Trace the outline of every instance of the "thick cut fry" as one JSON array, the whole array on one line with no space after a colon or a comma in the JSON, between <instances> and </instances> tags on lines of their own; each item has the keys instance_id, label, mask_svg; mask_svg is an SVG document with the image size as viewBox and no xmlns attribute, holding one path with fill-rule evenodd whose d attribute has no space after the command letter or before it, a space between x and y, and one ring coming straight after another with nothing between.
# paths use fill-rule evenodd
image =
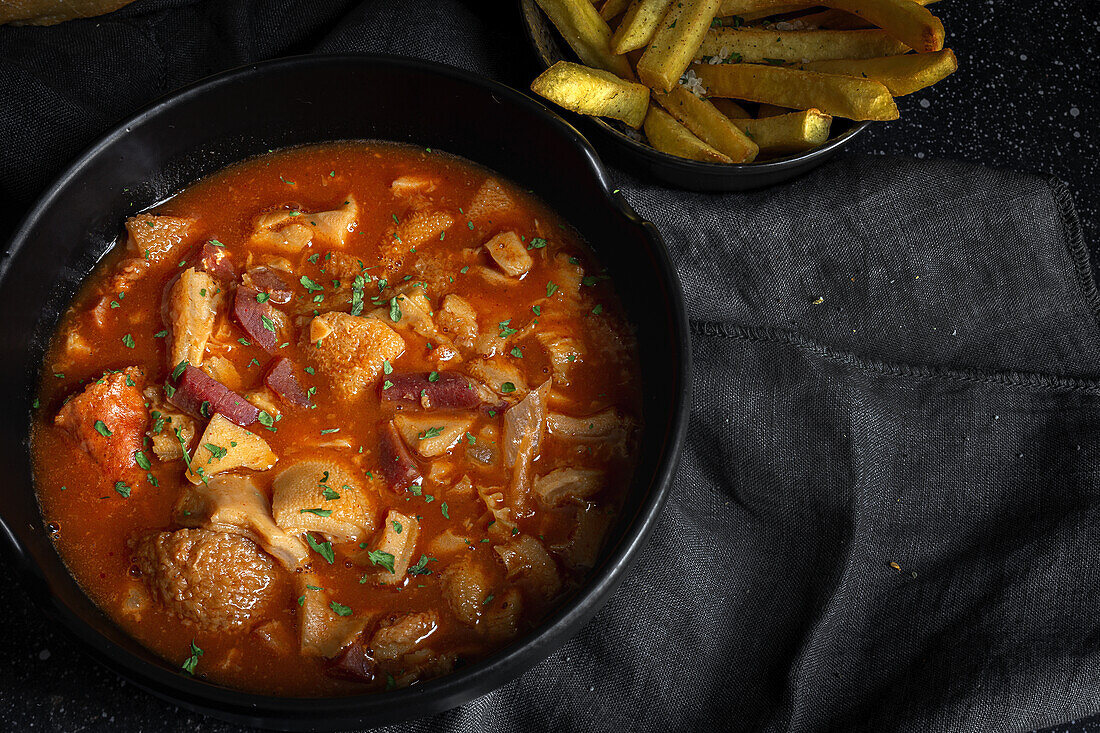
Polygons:
<instances>
[{"instance_id":1,"label":"thick cut fry","mask_svg":"<svg viewBox=\"0 0 1100 733\"><path fill-rule=\"evenodd\" d=\"M875 26L884 30L892 36L918 52L929 52L943 49L944 31L942 23L924 6L912 0L817 0L815 4L844 11L863 18ZM743 16L749 13L788 4L785 0L726 0L722 6L720 13Z\"/></svg>"},{"instance_id":2,"label":"thick cut fry","mask_svg":"<svg viewBox=\"0 0 1100 733\"><path fill-rule=\"evenodd\" d=\"M590 68L573 62L560 61L544 72L531 83L531 90L565 108L578 113L618 119L636 129L642 126L648 109L649 89L641 84L626 81L608 72Z\"/></svg>"},{"instance_id":3,"label":"thick cut fry","mask_svg":"<svg viewBox=\"0 0 1100 733\"><path fill-rule=\"evenodd\" d=\"M706 162L733 163L729 157L711 147L694 135L665 111L655 106L651 105L644 124L644 130L651 145L657 150L679 157Z\"/></svg>"},{"instance_id":4,"label":"thick cut fry","mask_svg":"<svg viewBox=\"0 0 1100 733\"><path fill-rule=\"evenodd\" d=\"M583 63L591 67L603 69L626 79L635 79L626 57L611 52L609 45L611 34L608 24L595 9L589 0L535 0Z\"/></svg>"},{"instance_id":5,"label":"thick cut fry","mask_svg":"<svg viewBox=\"0 0 1100 733\"><path fill-rule=\"evenodd\" d=\"M856 78L780 67L751 64L698 64L691 67L708 91L708 96L732 97L798 109L816 108L828 114L855 120L891 120L899 118L898 110L888 89L880 83L869 79Z\"/></svg>"},{"instance_id":6,"label":"thick cut fry","mask_svg":"<svg viewBox=\"0 0 1100 733\"><path fill-rule=\"evenodd\" d=\"M600 10L600 16L606 21L610 21L624 12L629 4L630 0L606 0Z\"/></svg>"},{"instance_id":7,"label":"thick cut fry","mask_svg":"<svg viewBox=\"0 0 1100 733\"><path fill-rule=\"evenodd\" d=\"M735 119L731 121L757 144L762 154L779 155L803 151L820 145L828 140L831 126L832 117L815 109L802 111L760 119Z\"/></svg>"},{"instance_id":8,"label":"thick cut fry","mask_svg":"<svg viewBox=\"0 0 1100 733\"><path fill-rule=\"evenodd\" d=\"M696 53L701 42L715 15L720 0L676 0L660 23L649 46L638 63L637 72L641 81L652 88L666 92L671 91L690 64Z\"/></svg>"},{"instance_id":9,"label":"thick cut fry","mask_svg":"<svg viewBox=\"0 0 1100 733\"><path fill-rule=\"evenodd\" d=\"M750 119L752 116L744 107L734 100L723 98L714 98L709 100L721 113L732 119Z\"/></svg>"},{"instance_id":10,"label":"thick cut fry","mask_svg":"<svg viewBox=\"0 0 1100 733\"><path fill-rule=\"evenodd\" d=\"M758 146L727 117L710 102L699 98L682 86L678 86L667 94L654 93L655 99L674 117L699 138L712 147L730 158L734 163L748 163L755 159L759 151Z\"/></svg>"},{"instance_id":11,"label":"thick cut fry","mask_svg":"<svg viewBox=\"0 0 1100 733\"><path fill-rule=\"evenodd\" d=\"M667 12L672 0L633 0L611 39L611 48L614 53L625 53L645 47L653 37L662 19Z\"/></svg>"},{"instance_id":12,"label":"thick cut fry","mask_svg":"<svg viewBox=\"0 0 1100 733\"><path fill-rule=\"evenodd\" d=\"M764 118L787 114L796 110L786 107L765 103L759 105L755 118Z\"/></svg>"},{"instance_id":13,"label":"thick cut fry","mask_svg":"<svg viewBox=\"0 0 1100 733\"><path fill-rule=\"evenodd\" d=\"M888 56L905 53L909 48L883 31L877 29L844 31L818 30L781 31L777 30L712 28L705 34L698 57L719 56L725 58L736 52L744 62L761 63L773 59L804 62L831 59L855 59Z\"/></svg>"},{"instance_id":14,"label":"thick cut fry","mask_svg":"<svg viewBox=\"0 0 1100 733\"><path fill-rule=\"evenodd\" d=\"M957 70L957 60L950 48L926 54L908 54L882 58L821 61L801 65L807 70L871 79L883 83L894 97L910 94L940 81Z\"/></svg>"},{"instance_id":15,"label":"thick cut fry","mask_svg":"<svg viewBox=\"0 0 1100 733\"><path fill-rule=\"evenodd\" d=\"M870 27L869 22L860 17L844 11L830 8L818 12L800 16L797 20L810 27L816 27L824 29L843 30L849 30L864 29ZM928 5L940 0L913 0L921 5Z\"/></svg>"}]
</instances>

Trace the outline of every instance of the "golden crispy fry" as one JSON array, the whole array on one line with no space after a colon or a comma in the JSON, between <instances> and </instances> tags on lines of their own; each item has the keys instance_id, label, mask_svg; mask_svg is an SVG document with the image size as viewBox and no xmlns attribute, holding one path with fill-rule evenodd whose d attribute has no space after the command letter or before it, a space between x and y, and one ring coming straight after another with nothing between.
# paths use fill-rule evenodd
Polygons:
<instances>
[{"instance_id":1,"label":"golden crispy fry","mask_svg":"<svg viewBox=\"0 0 1100 733\"><path fill-rule=\"evenodd\" d=\"M757 119L787 114L796 111L790 108L766 103L764 103L759 105L756 116Z\"/></svg>"},{"instance_id":2,"label":"golden crispy fry","mask_svg":"<svg viewBox=\"0 0 1100 733\"><path fill-rule=\"evenodd\" d=\"M624 12L629 4L631 0L606 0L600 9L600 16L606 21L610 22L611 20Z\"/></svg>"},{"instance_id":3,"label":"golden crispy fry","mask_svg":"<svg viewBox=\"0 0 1100 733\"><path fill-rule=\"evenodd\" d=\"M667 94L655 93L654 98L674 117L699 138L712 147L730 158L734 163L748 163L755 159L759 151L759 147L710 102L699 98L682 86L678 86Z\"/></svg>"},{"instance_id":4,"label":"golden crispy fry","mask_svg":"<svg viewBox=\"0 0 1100 733\"><path fill-rule=\"evenodd\" d=\"M652 104L644 122L644 130L651 145L657 150L680 157L707 162L731 163L732 159L711 147L698 138L666 112Z\"/></svg>"},{"instance_id":5,"label":"golden crispy fry","mask_svg":"<svg viewBox=\"0 0 1100 733\"><path fill-rule=\"evenodd\" d=\"M723 114L732 119L750 119L752 116L745 108L735 101L731 99L721 98L714 98L709 100L711 104Z\"/></svg>"},{"instance_id":6,"label":"golden crispy fry","mask_svg":"<svg viewBox=\"0 0 1100 733\"><path fill-rule=\"evenodd\" d=\"M892 36L918 52L938 51L943 48L944 33L943 24L922 5L912 0L817 0L816 4L844 11L865 19L873 25L884 30ZM722 9L722 13L743 16L750 12L765 10L788 4L785 0L725 0Z\"/></svg>"},{"instance_id":7,"label":"golden crispy fry","mask_svg":"<svg viewBox=\"0 0 1100 733\"><path fill-rule=\"evenodd\" d=\"M881 58L819 61L801 65L803 69L831 74L842 74L847 76L872 79L885 85L894 97L910 94L940 81L957 70L957 59L949 48L934 53L900 55Z\"/></svg>"},{"instance_id":8,"label":"golden crispy fry","mask_svg":"<svg viewBox=\"0 0 1100 733\"><path fill-rule=\"evenodd\" d=\"M611 40L611 47L614 53L624 53L645 47L653 37L659 25L667 12L672 0L633 0Z\"/></svg>"},{"instance_id":9,"label":"golden crispy fry","mask_svg":"<svg viewBox=\"0 0 1100 733\"><path fill-rule=\"evenodd\" d=\"M611 32L605 20L601 18L589 0L535 0L543 11L584 64L611 72L625 79L635 79L626 57L611 52L609 44Z\"/></svg>"},{"instance_id":10,"label":"golden crispy fry","mask_svg":"<svg viewBox=\"0 0 1100 733\"><path fill-rule=\"evenodd\" d=\"M808 26L825 29L846 30L864 29L871 27L869 22L858 16L832 8L801 16L797 19ZM940 0L913 0L924 6Z\"/></svg>"},{"instance_id":11,"label":"golden crispy fry","mask_svg":"<svg viewBox=\"0 0 1100 733\"><path fill-rule=\"evenodd\" d=\"M821 145L829 139L832 117L815 109L808 110L773 116L762 119L733 119L732 122L757 144L761 154L778 155L803 151Z\"/></svg>"},{"instance_id":12,"label":"golden crispy fry","mask_svg":"<svg viewBox=\"0 0 1100 733\"><path fill-rule=\"evenodd\" d=\"M626 81L611 73L570 62L560 61L537 77L531 84L531 90L565 108L579 113L618 119L637 129L645 121L649 100L649 89L641 84Z\"/></svg>"},{"instance_id":13,"label":"golden crispy fry","mask_svg":"<svg viewBox=\"0 0 1100 733\"><path fill-rule=\"evenodd\" d=\"M888 56L905 53L909 47L878 29L844 31L822 30L804 30L784 31L755 28L751 29L712 28L705 35L697 57L720 56L724 59L736 53L743 62L762 63L769 59L800 62L833 59L855 59Z\"/></svg>"},{"instance_id":14,"label":"golden crispy fry","mask_svg":"<svg viewBox=\"0 0 1100 733\"><path fill-rule=\"evenodd\" d=\"M888 89L880 83L869 79L856 78L781 67L752 64L697 64L691 67L708 91L708 96L732 97L798 109L816 108L828 114L856 120L891 120L899 118L898 110Z\"/></svg>"},{"instance_id":15,"label":"golden crispy fry","mask_svg":"<svg viewBox=\"0 0 1100 733\"><path fill-rule=\"evenodd\" d=\"M661 91L670 91L687 69L715 15L720 0L676 0L661 21L647 49L638 63L637 72L640 80L648 86Z\"/></svg>"}]
</instances>

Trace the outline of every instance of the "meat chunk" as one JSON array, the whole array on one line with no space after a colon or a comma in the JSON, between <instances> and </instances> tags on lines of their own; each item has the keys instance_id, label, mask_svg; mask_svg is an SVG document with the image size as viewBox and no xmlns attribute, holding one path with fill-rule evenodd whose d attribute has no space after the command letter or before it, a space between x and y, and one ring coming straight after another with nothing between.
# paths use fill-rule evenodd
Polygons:
<instances>
[{"instance_id":1,"label":"meat chunk","mask_svg":"<svg viewBox=\"0 0 1100 733\"><path fill-rule=\"evenodd\" d=\"M286 319L282 312L275 308L257 291L241 285L236 292L233 305L233 318L252 341L269 353L273 353L277 350L286 326Z\"/></svg>"},{"instance_id":2,"label":"meat chunk","mask_svg":"<svg viewBox=\"0 0 1100 733\"><path fill-rule=\"evenodd\" d=\"M374 652L375 658L380 661L394 661L422 647L424 642L439 628L439 619L435 610L426 612L410 613L388 622L381 622L371 638L370 645Z\"/></svg>"},{"instance_id":3,"label":"meat chunk","mask_svg":"<svg viewBox=\"0 0 1100 733\"><path fill-rule=\"evenodd\" d=\"M510 581L517 582L532 595L541 599L545 602L549 601L560 592L562 585L557 566L550 555L538 540L531 536L523 534L516 537L507 544L496 546L494 549L507 568L506 578Z\"/></svg>"},{"instance_id":4,"label":"meat chunk","mask_svg":"<svg viewBox=\"0 0 1100 733\"><path fill-rule=\"evenodd\" d=\"M386 585L402 585L415 550L420 531L419 523L417 519L391 509L387 514L381 535L374 545L373 549L366 548L352 560L363 567L380 567L375 576L377 582Z\"/></svg>"},{"instance_id":5,"label":"meat chunk","mask_svg":"<svg viewBox=\"0 0 1100 733\"><path fill-rule=\"evenodd\" d=\"M363 631L369 618L352 612L345 615L338 611L353 610L334 603L332 597L324 587L323 579L316 575L303 573L298 575L300 649L304 656L334 658L346 647L354 642Z\"/></svg>"},{"instance_id":6,"label":"meat chunk","mask_svg":"<svg viewBox=\"0 0 1100 733\"><path fill-rule=\"evenodd\" d=\"M270 302L278 304L286 304L293 298L293 288L276 268L261 265L248 270L242 277L242 284L248 288L267 295Z\"/></svg>"},{"instance_id":7,"label":"meat chunk","mask_svg":"<svg viewBox=\"0 0 1100 733\"><path fill-rule=\"evenodd\" d=\"M309 550L303 541L282 531L272 520L266 499L252 478L224 475L210 480L208 484L202 484L185 489L176 504L174 515L177 522L185 526L205 526L216 531L240 535L253 541L262 547L286 569L293 571L307 563Z\"/></svg>"},{"instance_id":8,"label":"meat chunk","mask_svg":"<svg viewBox=\"0 0 1100 733\"><path fill-rule=\"evenodd\" d=\"M289 358L281 357L272 362L265 373L264 380L265 385L280 396L284 400L291 405L308 406L311 402L309 396L302 387L293 364Z\"/></svg>"},{"instance_id":9,"label":"meat chunk","mask_svg":"<svg viewBox=\"0 0 1100 733\"><path fill-rule=\"evenodd\" d=\"M496 356L488 359L478 359L469 363L467 367L469 374L478 380L499 396L507 400L514 400L522 398L528 394L528 388L522 371L505 357L501 356Z\"/></svg>"},{"instance_id":10,"label":"meat chunk","mask_svg":"<svg viewBox=\"0 0 1100 733\"><path fill-rule=\"evenodd\" d=\"M547 417L547 429L549 434L559 437L579 439L587 439L608 438L617 433L628 431L632 424L629 418L621 414L613 408L608 408L600 412L584 417L575 417L558 413L549 413Z\"/></svg>"},{"instance_id":11,"label":"meat chunk","mask_svg":"<svg viewBox=\"0 0 1100 733\"><path fill-rule=\"evenodd\" d=\"M151 440L153 453L162 461L168 461L182 459L184 450L188 450L197 433L195 419L170 407L164 399L162 390L157 387L150 387L142 391L149 406L149 421L146 434Z\"/></svg>"},{"instance_id":12,"label":"meat chunk","mask_svg":"<svg viewBox=\"0 0 1100 733\"><path fill-rule=\"evenodd\" d=\"M239 627L254 618L261 617L272 598L276 583L276 567L251 541L239 535L203 529L182 529L177 531L153 533L135 542L133 559L156 599L178 616L206 630L218 631Z\"/></svg>"},{"instance_id":13,"label":"meat chunk","mask_svg":"<svg viewBox=\"0 0 1100 733\"><path fill-rule=\"evenodd\" d=\"M259 215L254 222L254 230L248 243L256 247L269 249L288 254L298 254L312 242L313 228L302 223L302 211L295 209L280 209Z\"/></svg>"},{"instance_id":14,"label":"meat chunk","mask_svg":"<svg viewBox=\"0 0 1100 733\"><path fill-rule=\"evenodd\" d=\"M408 197L414 194L424 194L431 193L436 187L436 180L425 174L407 174L394 179L391 184L391 193L396 197L401 198Z\"/></svg>"},{"instance_id":15,"label":"meat chunk","mask_svg":"<svg viewBox=\"0 0 1100 733\"><path fill-rule=\"evenodd\" d=\"M242 468L258 471L268 470L274 466L278 459L265 440L244 428L237 425L219 413L210 419L195 451L189 462L186 478L196 484L203 482L218 474Z\"/></svg>"},{"instance_id":16,"label":"meat chunk","mask_svg":"<svg viewBox=\"0 0 1100 733\"><path fill-rule=\"evenodd\" d=\"M219 281L230 282L236 279L236 271L224 245L217 243L214 239L203 244L200 256L201 269Z\"/></svg>"},{"instance_id":17,"label":"meat chunk","mask_svg":"<svg viewBox=\"0 0 1100 733\"><path fill-rule=\"evenodd\" d=\"M354 230L358 213L358 206L354 196L349 193L341 206L333 210L322 211L304 215L304 223L308 223L312 227L316 239L332 246L341 247L345 245L349 233Z\"/></svg>"},{"instance_id":18,"label":"meat chunk","mask_svg":"<svg viewBox=\"0 0 1100 733\"><path fill-rule=\"evenodd\" d=\"M596 562L605 537L610 526L612 517L591 503L578 510L575 527L568 541L561 545L556 545L552 548L566 563L575 568L592 568Z\"/></svg>"},{"instance_id":19,"label":"meat chunk","mask_svg":"<svg viewBox=\"0 0 1100 733\"><path fill-rule=\"evenodd\" d=\"M571 384L571 373L575 365L584 361L584 351L583 344L576 339L566 336L560 336L550 333L538 333L535 337L546 352L553 369L553 377L556 384L567 386Z\"/></svg>"},{"instance_id":20,"label":"meat chunk","mask_svg":"<svg viewBox=\"0 0 1100 733\"><path fill-rule=\"evenodd\" d=\"M474 627L486 611L487 600L498 580L496 569L483 559L464 555L449 566L441 575L441 586L444 598L452 612L461 622Z\"/></svg>"},{"instance_id":21,"label":"meat chunk","mask_svg":"<svg viewBox=\"0 0 1100 733\"><path fill-rule=\"evenodd\" d=\"M175 368L180 362L185 361L197 367L202 365L207 344L213 332L220 292L216 281L208 274L192 267L185 270L169 290L165 310L169 336L168 361L169 369Z\"/></svg>"},{"instance_id":22,"label":"meat chunk","mask_svg":"<svg viewBox=\"0 0 1100 733\"><path fill-rule=\"evenodd\" d=\"M306 460L295 463L278 474L272 485L272 504L274 521L285 531L295 536L315 531L334 543L357 542L366 537L374 527L376 510L370 494L363 487L361 477L334 461Z\"/></svg>"},{"instance_id":23,"label":"meat chunk","mask_svg":"<svg viewBox=\"0 0 1100 733\"><path fill-rule=\"evenodd\" d=\"M520 238L513 230L499 233L489 240L485 245L487 251L504 273L512 277L519 277L527 273L533 265L533 260Z\"/></svg>"},{"instance_id":24,"label":"meat chunk","mask_svg":"<svg viewBox=\"0 0 1100 733\"><path fill-rule=\"evenodd\" d=\"M337 397L344 400L354 399L365 389L372 386L382 372L384 361L392 361L403 353L405 347L404 340L392 329L379 319L354 316L338 312L331 312L316 317L310 322L309 335L312 347L306 350L310 359L319 371L329 379Z\"/></svg>"},{"instance_id":25,"label":"meat chunk","mask_svg":"<svg viewBox=\"0 0 1100 733\"><path fill-rule=\"evenodd\" d=\"M528 394L522 401L507 410L505 414L504 451L506 463L512 467L512 479L510 485L509 502L519 514L524 512L531 481L531 462L538 451L545 433L546 403L551 387L551 380L547 380L537 389Z\"/></svg>"},{"instance_id":26,"label":"meat chunk","mask_svg":"<svg viewBox=\"0 0 1100 733\"><path fill-rule=\"evenodd\" d=\"M100 467L105 477L113 481L122 477L135 463L134 454L141 449L147 421L147 414L142 390L143 372L139 367L128 367L120 372L108 372L62 406L55 418L54 423L68 432Z\"/></svg>"},{"instance_id":27,"label":"meat chunk","mask_svg":"<svg viewBox=\"0 0 1100 733\"><path fill-rule=\"evenodd\" d=\"M397 402L426 410L447 409L473 409L483 404L482 396L474 382L464 375L456 372L442 372L420 373L389 374L380 392L380 399L385 402Z\"/></svg>"},{"instance_id":28,"label":"meat chunk","mask_svg":"<svg viewBox=\"0 0 1100 733\"><path fill-rule=\"evenodd\" d=\"M385 479L387 487L394 491L401 492L421 476L420 469L405 445L392 421L383 428L379 446L379 468Z\"/></svg>"},{"instance_id":29,"label":"meat chunk","mask_svg":"<svg viewBox=\"0 0 1100 733\"><path fill-rule=\"evenodd\" d=\"M459 295L449 294L443 300L437 318L439 325L451 338L457 344L468 349L472 349L479 332L477 314L471 304Z\"/></svg>"},{"instance_id":30,"label":"meat chunk","mask_svg":"<svg viewBox=\"0 0 1100 733\"><path fill-rule=\"evenodd\" d=\"M554 470L543 476L537 477L533 484L533 492L540 502L547 506L558 506L569 500L581 500L591 498L605 486L605 474L602 470L582 469L563 467Z\"/></svg>"},{"instance_id":31,"label":"meat chunk","mask_svg":"<svg viewBox=\"0 0 1100 733\"><path fill-rule=\"evenodd\" d=\"M192 416L206 418L216 414L222 415L243 427L251 424L259 418L259 410L249 403L245 399L202 371L188 364L179 374L177 385L169 395L169 402Z\"/></svg>"},{"instance_id":32,"label":"meat chunk","mask_svg":"<svg viewBox=\"0 0 1100 733\"><path fill-rule=\"evenodd\" d=\"M196 228L194 220L180 217L142 214L127 219L125 226L129 234L127 247L132 253L148 262L155 263L165 261L172 256L173 251L191 238Z\"/></svg>"},{"instance_id":33,"label":"meat chunk","mask_svg":"<svg viewBox=\"0 0 1100 733\"><path fill-rule=\"evenodd\" d=\"M435 458L446 454L466 434L473 422L473 416L469 414L433 414L398 414L393 421L396 428L409 448L424 458Z\"/></svg>"},{"instance_id":34,"label":"meat chunk","mask_svg":"<svg viewBox=\"0 0 1100 733\"><path fill-rule=\"evenodd\" d=\"M480 223L486 220L491 221L493 217L511 211L515 206L515 202L500 183L496 179L488 178L480 187L465 210L467 218L475 223Z\"/></svg>"},{"instance_id":35,"label":"meat chunk","mask_svg":"<svg viewBox=\"0 0 1100 733\"><path fill-rule=\"evenodd\" d=\"M407 249L421 246L427 243L436 242L440 240L441 235L455 223L452 215L444 211L432 210L422 210L414 212L402 221L396 228L395 237L400 244Z\"/></svg>"},{"instance_id":36,"label":"meat chunk","mask_svg":"<svg viewBox=\"0 0 1100 733\"><path fill-rule=\"evenodd\" d=\"M512 517L512 512L504 500L504 494L501 489L478 486L477 491L478 495L485 505L491 518L491 522L488 527L489 536L498 541L510 540L517 532L518 528Z\"/></svg>"}]
</instances>

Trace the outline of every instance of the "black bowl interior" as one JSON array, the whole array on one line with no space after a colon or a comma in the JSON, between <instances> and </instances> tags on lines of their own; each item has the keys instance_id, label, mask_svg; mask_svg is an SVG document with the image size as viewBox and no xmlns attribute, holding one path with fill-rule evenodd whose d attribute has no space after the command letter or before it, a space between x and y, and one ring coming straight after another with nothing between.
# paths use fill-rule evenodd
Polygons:
<instances>
[{"instance_id":1,"label":"black bowl interior","mask_svg":"<svg viewBox=\"0 0 1100 733\"><path fill-rule=\"evenodd\" d=\"M776 184L807 172L829 159L853 137L863 131L870 123L834 118L831 138L826 143L811 150L750 164L722 164L688 160L661 152L627 134L618 125L599 118L568 113L571 119L580 118L606 145L601 147L612 162L639 173L650 176L680 188L702 191L725 191L750 190ZM546 68L561 60L577 61L575 56L539 8L535 0L520 0L521 14L530 43L541 64Z\"/></svg>"},{"instance_id":2,"label":"black bowl interior","mask_svg":"<svg viewBox=\"0 0 1100 733\"><path fill-rule=\"evenodd\" d=\"M0 263L1 400L8 406L1 424L0 456L8 470L6 488L0 495L0 524L27 576L29 590L102 661L150 691L191 708L241 722L296 729L335 728L408 719L449 708L501 685L550 653L592 615L617 585L650 529L666 493L685 426L689 357L685 315L679 284L656 230L633 214L621 197L612 194L595 153L575 129L538 103L514 91L448 67L411 60L373 56L309 57L270 62L219 75L156 103L105 137L56 182L19 228ZM531 190L571 221L600 255L638 332L645 386L645 431L636 478L628 502L588 585L532 634L490 658L438 680L382 695L307 700L250 695L184 676L125 635L90 602L70 576L46 535L33 491L28 447L28 420L43 352L59 318L84 278L120 234L125 217L150 206L225 165L274 148L341 139L378 139L412 143L457 154L493 169Z\"/></svg>"}]
</instances>

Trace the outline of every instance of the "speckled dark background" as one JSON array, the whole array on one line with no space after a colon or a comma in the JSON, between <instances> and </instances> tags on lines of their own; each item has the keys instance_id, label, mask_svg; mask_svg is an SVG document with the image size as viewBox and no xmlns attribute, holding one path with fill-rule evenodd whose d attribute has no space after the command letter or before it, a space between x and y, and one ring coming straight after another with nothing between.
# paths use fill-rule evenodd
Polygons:
<instances>
[{"instance_id":1,"label":"speckled dark background","mask_svg":"<svg viewBox=\"0 0 1100 733\"><path fill-rule=\"evenodd\" d=\"M1044 4L1003 0L946 0L933 8L948 28L948 44L959 55L960 71L940 85L900 100L901 121L874 126L850 145L853 152L961 159L990 166L1052 174L1067 182L1074 193L1088 242L1096 241L1100 166L1099 79L1094 66L1100 38L1100 11L1091 0L1050 0ZM180 710L131 687L84 655L64 633L51 628L28 599L7 564L0 562L0 606L4 609L0 631L0 729L64 731L195 731L209 733L237 730L231 726ZM524 86L535 69L512 6L502 4L499 42L513 45L518 60L513 86ZM1051 729L1061 733L1100 732L1100 717ZM18 210L0 216L0 234L5 234Z\"/></svg>"}]
</instances>

